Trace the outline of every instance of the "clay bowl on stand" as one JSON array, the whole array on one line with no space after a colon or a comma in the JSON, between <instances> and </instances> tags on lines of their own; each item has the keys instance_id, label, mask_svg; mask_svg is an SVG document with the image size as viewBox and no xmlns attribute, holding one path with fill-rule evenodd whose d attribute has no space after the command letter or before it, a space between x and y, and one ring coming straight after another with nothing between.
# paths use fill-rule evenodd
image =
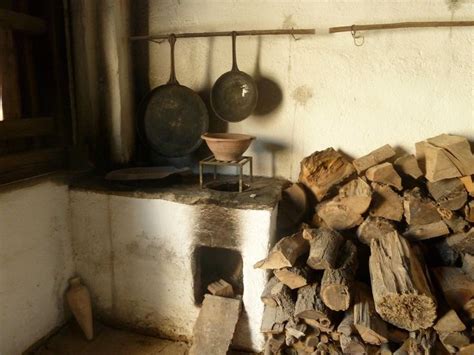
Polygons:
<instances>
[{"instance_id":1,"label":"clay bowl on stand","mask_svg":"<svg viewBox=\"0 0 474 355\"><path fill-rule=\"evenodd\" d=\"M204 133L201 137L207 144L209 148L214 155L215 159L221 161L237 161L241 158L243 154L248 148L255 137L250 135L233 133Z\"/></svg>"}]
</instances>

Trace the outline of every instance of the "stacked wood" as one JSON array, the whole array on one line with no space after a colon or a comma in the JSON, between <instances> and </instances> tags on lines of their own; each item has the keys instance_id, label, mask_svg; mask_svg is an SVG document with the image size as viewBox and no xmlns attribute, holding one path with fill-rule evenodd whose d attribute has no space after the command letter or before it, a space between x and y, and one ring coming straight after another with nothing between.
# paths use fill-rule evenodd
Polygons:
<instances>
[{"instance_id":1,"label":"stacked wood","mask_svg":"<svg viewBox=\"0 0 474 355\"><path fill-rule=\"evenodd\" d=\"M233 298L234 296L234 292L233 288L231 284L222 279L219 280L208 285L207 289L212 295Z\"/></svg>"},{"instance_id":2,"label":"stacked wood","mask_svg":"<svg viewBox=\"0 0 474 355\"><path fill-rule=\"evenodd\" d=\"M321 201L330 189L337 184L343 181L355 172L355 170L351 163L338 152L331 148L329 148L323 151L316 152L302 160L299 181L309 188L314 194L318 201Z\"/></svg>"},{"instance_id":3,"label":"stacked wood","mask_svg":"<svg viewBox=\"0 0 474 355\"><path fill-rule=\"evenodd\" d=\"M308 210L316 211L313 216L306 215L296 233L282 239L271 249L267 257L255 266L273 273L261 297L265 305L261 330L267 334L266 354L387 354L470 354L474 352L474 344L470 344L474 329L474 208L473 157L467 140L459 136L441 135L416 144L416 155L398 156L388 144L352 162L332 148L317 152L303 159L299 179L314 195L316 199L308 199Z\"/></svg>"}]
</instances>

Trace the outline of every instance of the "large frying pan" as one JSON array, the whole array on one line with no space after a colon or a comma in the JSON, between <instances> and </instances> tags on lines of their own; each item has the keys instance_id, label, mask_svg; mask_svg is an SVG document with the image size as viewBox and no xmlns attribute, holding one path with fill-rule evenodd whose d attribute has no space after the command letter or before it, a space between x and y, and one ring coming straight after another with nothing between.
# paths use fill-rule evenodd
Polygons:
<instances>
[{"instance_id":1,"label":"large frying pan","mask_svg":"<svg viewBox=\"0 0 474 355\"><path fill-rule=\"evenodd\" d=\"M231 71L225 73L218 78L211 91L211 105L217 116L223 120L230 122L238 122L248 117L254 110L257 104L258 94L256 83L248 74L239 70L237 65L236 54L236 32L232 32L232 56L233 62Z\"/></svg>"},{"instance_id":2,"label":"large frying pan","mask_svg":"<svg viewBox=\"0 0 474 355\"><path fill-rule=\"evenodd\" d=\"M175 75L174 52L174 46L177 39L172 34L169 38L171 57L171 63L170 78L167 84L158 87L149 92L142 102L139 115L142 117L140 124L140 134L145 137L151 148L160 155L167 157L177 157L186 155L197 149L202 142L201 135L207 131L209 119L207 109L199 95L189 88L178 83Z\"/></svg>"}]
</instances>

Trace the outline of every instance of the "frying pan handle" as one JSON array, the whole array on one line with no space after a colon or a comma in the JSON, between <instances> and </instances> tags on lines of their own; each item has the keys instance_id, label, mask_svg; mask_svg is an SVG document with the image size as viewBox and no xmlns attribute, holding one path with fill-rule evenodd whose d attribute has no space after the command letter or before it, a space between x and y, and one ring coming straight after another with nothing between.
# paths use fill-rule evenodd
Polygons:
<instances>
[{"instance_id":1,"label":"frying pan handle","mask_svg":"<svg viewBox=\"0 0 474 355\"><path fill-rule=\"evenodd\" d=\"M168 39L170 46L170 54L171 58L170 62L171 64L170 77L168 83L169 84L179 84L176 78L175 72L174 49L176 40L176 36L173 34L171 34Z\"/></svg>"},{"instance_id":2,"label":"frying pan handle","mask_svg":"<svg viewBox=\"0 0 474 355\"><path fill-rule=\"evenodd\" d=\"M236 31L233 31L232 34L232 71L239 71L237 64L236 53L236 39L237 35Z\"/></svg>"}]
</instances>

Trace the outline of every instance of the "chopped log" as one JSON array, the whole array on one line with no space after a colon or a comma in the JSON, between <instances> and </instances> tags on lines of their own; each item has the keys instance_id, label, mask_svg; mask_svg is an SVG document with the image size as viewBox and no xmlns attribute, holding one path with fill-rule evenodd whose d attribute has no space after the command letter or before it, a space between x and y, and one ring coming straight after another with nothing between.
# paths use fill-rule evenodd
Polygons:
<instances>
[{"instance_id":1,"label":"chopped log","mask_svg":"<svg viewBox=\"0 0 474 355\"><path fill-rule=\"evenodd\" d=\"M392 350L391 352L390 347L388 343L382 343L380 347L376 353L376 355L392 355Z\"/></svg>"},{"instance_id":2,"label":"chopped log","mask_svg":"<svg viewBox=\"0 0 474 355\"><path fill-rule=\"evenodd\" d=\"M276 307L265 305L262 320L260 331L263 333L274 334L280 334L284 332L285 323L287 319L286 315L282 312L280 307Z\"/></svg>"},{"instance_id":3,"label":"chopped log","mask_svg":"<svg viewBox=\"0 0 474 355\"><path fill-rule=\"evenodd\" d=\"M427 142L432 145L443 149L446 153L451 162L455 165L458 170L463 176L470 175L474 174L474 155L472 154L469 141L464 137L455 135L441 134L441 135L428 139Z\"/></svg>"},{"instance_id":4,"label":"chopped log","mask_svg":"<svg viewBox=\"0 0 474 355\"><path fill-rule=\"evenodd\" d=\"M466 253L461 255L462 263L462 269L465 274L471 278L471 280L474 280L474 255L468 254Z\"/></svg>"},{"instance_id":5,"label":"chopped log","mask_svg":"<svg viewBox=\"0 0 474 355\"><path fill-rule=\"evenodd\" d=\"M234 291L232 285L222 279L221 279L217 281L210 284L209 284L207 288L210 293L216 296L229 297L231 298L234 297Z\"/></svg>"},{"instance_id":6,"label":"chopped log","mask_svg":"<svg viewBox=\"0 0 474 355\"><path fill-rule=\"evenodd\" d=\"M309 234L312 236L305 236L305 239L309 240L310 248L310 252L307 261L308 266L316 270L331 268L335 268L340 247L342 244L344 239L338 232L327 228L320 228L316 229L305 229L303 234Z\"/></svg>"},{"instance_id":7,"label":"chopped log","mask_svg":"<svg viewBox=\"0 0 474 355\"><path fill-rule=\"evenodd\" d=\"M328 148L328 149L314 153L309 156L304 158L301 163L301 169L299 177L299 181L309 188L313 193L318 201L321 201L330 189L337 184L343 181L354 173L355 170L351 163L346 160L341 154L332 148Z\"/></svg>"},{"instance_id":8,"label":"chopped log","mask_svg":"<svg viewBox=\"0 0 474 355\"><path fill-rule=\"evenodd\" d=\"M274 270L274 274L278 280L289 287L289 288L294 289L302 287L306 285L307 283L308 272L307 268L303 267L292 267L290 268L285 268L277 270Z\"/></svg>"},{"instance_id":9,"label":"chopped log","mask_svg":"<svg viewBox=\"0 0 474 355\"><path fill-rule=\"evenodd\" d=\"M470 299L474 297L474 283L460 268L450 267L438 267L431 269L434 275L438 284L441 289L446 301L450 307L458 312L461 312Z\"/></svg>"},{"instance_id":10,"label":"chopped log","mask_svg":"<svg viewBox=\"0 0 474 355\"><path fill-rule=\"evenodd\" d=\"M321 290L320 294L321 298L327 307L335 311L344 311L348 309L352 300L351 290L357 268L357 249L351 240L347 240L344 244L338 259L337 265L338 267L334 269L326 269L323 274L323 277L321 281Z\"/></svg>"},{"instance_id":11,"label":"chopped log","mask_svg":"<svg viewBox=\"0 0 474 355\"><path fill-rule=\"evenodd\" d=\"M357 235L360 242L369 246L372 239L383 239L386 234L392 232L396 230L392 222L384 218L380 217L376 217L368 216L361 225L357 228Z\"/></svg>"},{"instance_id":12,"label":"chopped log","mask_svg":"<svg viewBox=\"0 0 474 355\"><path fill-rule=\"evenodd\" d=\"M384 163L377 165L370 168L366 171L366 177L371 181L395 187L399 191L403 189L401 178L396 171L391 163Z\"/></svg>"},{"instance_id":13,"label":"chopped log","mask_svg":"<svg viewBox=\"0 0 474 355\"><path fill-rule=\"evenodd\" d=\"M424 267L409 243L395 231L386 235L383 241L373 239L371 243L371 255L369 261L370 275L376 311L386 321L400 328L412 331L419 329L424 329L431 326L436 317L436 306L435 299L431 292L429 284L424 272Z\"/></svg>"},{"instance_id":14,"label":"chopped log","mask_svg":"<svg viewBox=\"0 0 474 355\"><path fill-rule=\"evenodd\" d=\"M241 300L222 297L206 294L198 317L193 329L193 343L189 351L189 355L197 355L214 353L217 354L226 354L234 334L235 329L241 310Z\"/></svg>"},{"instance_id":15,"label":"chopped log","mask_svg":"<svg viewBox=\"0 0 474 355\"><path fill-rule=\"evenodd\" d=\"M441 342L448 350L452 348L450 347L454 347L456 351L461 348L470 344L469 337L463 332L450 332L448 333L439 333L439 337Z\"/></svg>"},{"instance_id":16,"label":"chopped log","mask_svg":"<svg viewBox=\"0 0 474 355\"><path fill-rule=\"evenodd\" d=\"M434 182L445 179L453 178L462 176L462 175L450 159L446 151L427 142L419 142L415 144L417 160L422 164L422 168L425 172L425 176L429 181Z\"/></svg>"},{"instance_id":17,"label":"chopped log","mask_svg":"<svg viewBox=\"0 0 474 355\"><path fill-rule=\"evenodd\" d=\"M416 354L416 355L420 354L424 354L423 350L414 337L408 337L403 343L400 348L399 348L392 354L395 355L401 355Z\"/></svg>"},{"instance_id":18,"label":"chopped log","mask_svg":"<svg viewBox=\"0 0 474 355\"><path fill-rule=\"evenodd\" d=\"M343 334L341 334L340 341L340 345L343 353L346 354L367 354L367 350L366 346L363 342L359 337L355 335L347 336Z\"/></svg>"},{"instance_id":19,"label":"chopped log","mask_svg":"<svg viewBox=\"0 0 474 355\"><path fill-rule=\"evenodd\" d=\"M302 238L302 233L297 233L293 235L285 237L278 241L271 250L266 258L258 262L254 266L254 268L269 269L278 269L293 266L297 259L302 255L308 251L309 247L308 242Z\"/></svg>"},{"instance_id":20,"label":"chopped log","mask_svg":"<svg viewBox=\"0 0 474 355\"><path fill-rule=\"evenodd\" d=\"M327 327L324 326L317 320L312 319L308 318L302 318L305 323L313 329L317 329L321 332L331 333L334 329L334 324L331 323L331 325ZM332 318L332 313L331 316Z\"/></svg>"},{"instance_id":21,"label":"chopped log","mask_svg":"<svg viewBox=\"0 0 474 355\"><path fill-rule=\"evenodd\" d=\"M318 337L320 333L317 333L313 331L313 332L310 333L306 335L305 342L306 347L311 347L313 348L317 346L319 342L319 337Z\"/></svg>"},{"instance_id":22,"label":"chopped log","mask_svg":"<svg viewBox=\"0 0 474 355\"><path fill-rule=\"evenodd\" d=\"M361 214L365 213L369 207L371 201L372 195L372 191L370 187L362 178L357 178L352 180L340 188L338 195L335 199L340 203L348 207L356 213Z\"/></svg>"},{"instance_id":23,"label":"chopped log","mask_svg":"<svg viewBox=\"0 0 474 355\"><path fill-rule=\"evenodd\" d=\"M408 339L409 335L409 332L393 326L389 324L387 324L388 334L387 332L388 339L390 342L400 344L404 342Z\"/></svg>"},{"instance_id":24,"label":"chopped log","mask_svg":"<svg viewBox=\"0 0 474 355\"><path fill-rule=\"evenodd\" d=\"M337 328L337 332L344 335L349 337L351 335L356 333L356 330L354 326L354 319L353 310L351 309L347 311L346 311L344 315L344 317L340 323Z\"/></svg>"},{"instance_id":25,"label":"chopped log","mask_svg":"<svg viewBox=\"0 0 474 355\"><path fill-rule=\"evenodd\" d=\"M433 328L439 333L445 333L458 331L459 332L466 330L466 327L457 314L455 310L451 309L440 317L436 323Z\"/></svg>"},{"instance_id":26,"label":"chopped log","mask_svg":"<svg viewBox=\"0 0 474 355\"><path fill-rule=\"evenodd\" d=\"M307 325L303 323L297 323L295 320L291 319L286 323L285 328L285 343L289 346L290 346L296 343L297 341L305 336L305 332L307 327Z\"/></svg>"},{"instance_id":27,"label":"chopped log","mask_svg":"<svg viewBox=\"0 0 474 355\"><path fill-rule=\"evenodd\" d=\"M360 174L369 168L393 157L396 153L394 149L389 145L387 144L375 150L364 156L354 160L352 163L356 169L358 174Z\"/></svg>"},{"instance_id":28,"label":"chopped log","mask_svg":"<svg viewBox=\"0 0 474 355\"><path fill-rule=\"evenodd\" d=\"M430 328L416 332L415 338L417 342L421 348L424 354L428 354L426 355L432 354L435 347L435 344L437 339L437 335L433 329Z\"/></svg>"},{"instance_id":29,"label":"chopped log","mask_svg":"<svg viewBox=\"0 0 474 355\"><path fill-rule=\"evenodd\" d=\"M280 282L276 277L272 277L267 283L261 295L261 299L264 304L275 307L277 306L277 303L275 299L274 293L276 293L282 290L282 288L281 287L277 288L276 287L274 292L273 289L276 285L280 283Z\"/></svg>"},{"instance_id":30,"label":"chopped log","mask_svg":"<svg viewBox=\"0 0 474 355\"><path fill-rule=\"evenodd\" d=\"M463 311L466 317L472 322L474 319L474 298L471 298L463 307Z\"/></svg>"},{"instance_id":31,"label":"chopped log","mask_svg":"<svg viewBox=\"0 0 474 355\"><path fill-rule=\"evenodd\" d=\"M472 201L471 201L466 205L464 209L465 219L469 222L474 223L474 200Z\"/></svg>"},{"instance_id":32,"label":"chopped log","mask_svg":"<svg viewBox=\"0 0 474 355\"><path fill-rule=\"evenodd\" d=\"M357 283L355 295L353 315L354 315L354 325L360 336L366 343L376 345L388 342L387 327L385 323L376 312L370 289L365 285L361 283Z\"/></svg>"},{"instance_id":33,"label":"chopped log","mask_svg":"<svg viewBox=\"0 0 474 355\"><path fill-rule=\"evenodd\" d=\"M403 174L410 176L415 179L417 179L422 176L423 176L423 172L422 172L414 155L405 155L401 157L400 157L395 160L394 165L397 171Z\"/></svg>"},{"instance_id":34,"label":"chopped log","mask_svg":"<svg viewBox=\"0 0 474 355\"><path fill-rule=\"evenodd\" d=\"M474 343L471 343L471 344L464 346L460 348L458 354L456 355L470 355L474 354Z\"/></svg>"},{"instance_id":35,"label":"chopped log","mask_svg":"<svg viewBox=\"0 0 474 355\"><path fill-rule=\"evenodd\" d=\"M442 217L438 214L436 203L427 197L422 196L420 189L417 187L413 189L405 191L403 195L403 203L405 219L409 225L427 225L431 223L440 221Z\"/></svg>"},{"instance_id":36,"label":"chopped log","mask_svg":"<svg viewBox=\"0 0 474 355\"><path fill-rule=\"evenodd\" d=\"M411 225L403 234L403 236L410 240L414 240L416 241L429 239L449 234L449 230L446 224L442 221L437 221L439 222L434 222L429 224L421 225Z\"/></svg>"},{"instance_id":37,"label":"chopped log","mask_svg":"<svg viewBox=\"0 0 474 355\"><path fill-rule=\"evenodd\" d=\"M325 201L317 205L316 213L324 222L326 226L332 229L339 230L351 229L357 226L362 223L363 219L361 215L356 212L346 205L339 202L335 200L328 200L330 201Z\"/></svg>"},{"instance_id":38,"label":"chopped log","mask_svg":"<svg viewBox=\"0 0 474 355\"><path fill-rule=\"evenodd\" d=\"M373 197L373 205L370 211L370 216L381 217L391 220L398 221L402 220L403 211L402 198L388 186L376 183L372 183L371 185L374 192Z\"/></svg>"},{"instance_id":39,"label":"chopped log","mask_svg":"<svg viewBox=\"0 0 474 355\"><path fill-rule=\"evenodd\" d=\"M285 343L285 336L281 334L272 334L272 335L268 337L265 348L267 349L268 348L270 352L270 354L278 354L279 352L282 348Z\"/></svg>"},{"instance_id":40,"label":"chopped log","mask_svg":"<svg viewBox=\"0 0 474 355\"><path fill-rule=\"evenodd\" d=\"M311 319L315 321L320 329L322 328L327 329L332 325L331 312L324 304L319 296L319 288L317 283L308 285L298 289L298 295L295 307L294 315L298 318L302 318L306 320Z\"/></svg>"},{"instance_id":41,"label":"chopped log","mask_svg":"<svg viewBox=\"0 0 474 355\"><path fill-rule=\"evenodd\" d=\"M327 334L321 334L320 337L320 343L321 341L324 345L325 344L329 343L329 338Z\"/></svg>"},{"instance_id":42,"label":"chopped log","mask_svg":"<svg viewBox=\"0 0 474 355\"><path fill-rule=\"evenodd\" d=\"M474 182L472 178L472 176L463 176L465 177L461 177L460 179L469 195L474 197Z\"/></svg>"},{"instance_id":43,"label":"chopped log","mask_svg":"<svg viewBox=\"0 0 474 355\"><path fill-rule=\"evenodd\" d=\"M309 203L307 195L304 186L299 183L294 183L283 190L278 206L278 214L277 225L279 229L289 229L294 227L301 223L308 211Z\"/></svg>"},{"instance_id":44,"label":"chopped log","mask_svg":"<svg viewBox=\"0 0 474 355\"><path fill-rule=\"evenodd\" d=\"M468 228L469 226L467 222L463 218L459 216L454 212L448 209L442 208L443 207L438 207L438 212L440 216L441 216L443 220L452 231L456 233L462 232Z\"/></svg>"},{"instance_id":45,"label":"chopped log","mask_svg":"<svg viewBox=\"0 0 474 355\"><path fill-rule=\"evenodd\" d=\"M474 228L471 228L468 232L462 233L457 233L450 236L446 238L446 244L455 250L460 253L465 253L474 254Z\"/></svg>"},{"instance_id":46,"label":"chopped log","mask_svg":"<svg viewBox=\"0 0 474 355\"><path fill-rule=\"evenodd\" d=\"M467 200L467 193L465 189L463 184L459 178L450 179L442 180L435 182L428 182L427 185L429 191L431 195L441 207L451 210L457 210L463 207Z\"/></svg>"}]
</instances>

